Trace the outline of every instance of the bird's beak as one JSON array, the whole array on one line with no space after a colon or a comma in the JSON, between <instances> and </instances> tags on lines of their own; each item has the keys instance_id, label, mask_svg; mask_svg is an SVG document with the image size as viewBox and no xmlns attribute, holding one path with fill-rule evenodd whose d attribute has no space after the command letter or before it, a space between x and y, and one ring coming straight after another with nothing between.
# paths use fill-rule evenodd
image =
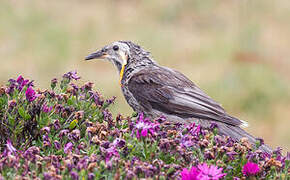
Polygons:
<instances>
[{"instance_id":1,"label":"bird's beak","mask_svg":"<svg viewBox=\"0 0 290 180\"><path fill-rule=\"evenodd\" d=\"M85 60L98 59L104 59L108 57L109 56L105 51L101 50L100 50L98 51L97 51L89 55L85 58Z\"/></svg>"}]
</instances>

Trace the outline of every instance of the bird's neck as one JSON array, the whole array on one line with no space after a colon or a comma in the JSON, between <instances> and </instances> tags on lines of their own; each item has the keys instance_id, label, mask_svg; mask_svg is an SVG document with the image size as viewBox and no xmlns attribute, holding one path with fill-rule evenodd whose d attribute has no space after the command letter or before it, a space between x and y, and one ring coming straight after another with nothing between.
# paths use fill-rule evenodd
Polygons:
<instances>
[{"instance_id":1,"label":"bird's neck","mask_svg":"<svg viewBox=\"0 0 290 180\"><path fill-rule=\"evenodd\" d=\"M153 60L147 57L140 61L139 61L135 59L131 59L129 62L125 67L123 73L122 72L122 68L119 72L120 76L120 85L122 86L126 81L130 79L133 74L137 72L146 67L153 65L157 65L157 63Z\"/></svg>"}]
</instances>

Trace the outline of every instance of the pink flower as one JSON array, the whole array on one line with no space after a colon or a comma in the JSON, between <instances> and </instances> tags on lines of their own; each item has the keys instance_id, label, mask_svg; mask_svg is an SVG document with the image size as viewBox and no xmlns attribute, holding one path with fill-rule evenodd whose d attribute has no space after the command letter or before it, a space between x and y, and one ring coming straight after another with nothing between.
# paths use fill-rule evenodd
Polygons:
<instances>
[{"instance_id":1,"label":"pink flower","mask_svg":"<svg viewBox=\"0 0 290 180\"><path fill-rule=\"evenodd\" d=\"M57 150L61 149L61 143L60 145L59 141L55 140L54 143L54 145Z\"/></svg>"},{"instance_id":2,"label":"pink flower","mask_svg":"<svg viewBox=\"0 0 290 180\"><path fill-rule=\"evenodd\" d=\"M146 137L148 133L148 129L142 129L141 134L143 137Z\"/></svg>"},{"instance_id":3,"label":"pink flower","mask_svg":"<svg viewBox=\"0 0 290 180\"><path fill-rule=\"evenodd\" d=\"M105 150L106 151L106 155L105 160L107 162L112 158L110 157L117 156L115 157L120 157L118 152L116 148L114 147L115 146L111 147Z\"/></svg>"},{"instance_id":4,"label":"pink flower","mask_svg":"<svg viewBox=\"0 0 290 180\"><path fill-rule=\"evenodd\" d=\"M136 130L136 136L138 139L142 136L143 137L147 137L149 133L152 135L154 135L155 130L159 128L159 124L157 123L153 123L147 118L144 119L144 118L143 114L140 114L136 124L132 133L134 133Z\"/></svg>"},{"instance_id":5,"label":"pink flower","mask_svg":"<svg viewBox=\"0 0 290 180\"><path fill-rule=\"evenodd\" d=\"M45 113L50 113L52 109L52 106L50 106L50 107L45 104L42 106L42 111Z\"/></svg>"},{"instance_id":6,"label":"pink flower","mask_svg":"<svg viewBox=\"0 0 290 180\"><path fill-rule=\"evenodd\" d=\"M50 127L46 126L47 127L44 127L40 130L43 132L49 134L50 132Z\"/></svg>"},{"instance_id":7,"label":"pink flower","mask_svg":"<svg viewBox=\"0 0 290 180\"><path fill-rule=\"evenodd\" d=\"M25 85L27 85L29 82L29 80L25 80L21 75L17 78L16 82L18 83L18 90L21 91Z\"/></svg>"},{"instance_id":8,"label":"pink flower","mask_svg":"<svg viewBox=\"0 0 290 180\"><path fill-rule=\"evenodd\" d=\"M197 177L200 180L217 180L225 176L226 174L227 173L222 173L223 169L224 168L218 168L217 166L213 165L208 166L206 163L202 163L204 164L199 164L198 167L199 173Z\"/></svg>"},{"instance_id":9,"label":"pink flower","mask_svg":"<svg viewBox=\"0 0 290 180\"><path fill-rule=\"evenodd\" d=\"M199 173L196 167L192 167L190 171L189 172L187 168L184 168L181 173L181 176L182 180L198 180L197 177Z\"/></svg>"},{"instance_id":10,"label":"pink flower","mask_svg":"<svg viewBox=\"0 0 290 180\"><path fill-rule=\"evenodd\" d=\"M223 169L224 168L218 168L217 166L213 165L208 166L206 163L202 163L204 164L199 164L197 168L193 166L189 172L185 167L181 173L182 180L218 180L226 175L226 173L222 173Z\"/></svg>"},{"instance_id":11,"label":"pink flower","mask_svg":"<svg viewBox=\"0 0 290 180\"><path fill-rule=\"evenodd\" d=\"M64 147L64 153L68 154L69 153L72 151L73 145L70 141L69 143L67 143Z\"/></svg>"},{"instance_id":12,"label":"pink flower","mask_svg":"<svg viewBox=\"0 0 290 180\"><path fill-rule=\"evenodd\" d=\"M17 151L15 147L13 146L11 141L9 140L11 139L8 139L6 145L7 148L9 152L14 153Z\"/></svg>"},{"instance_id":13,"label":"pink flower","mask_svg":"<svg viewBox=\"0 0 290 180\"><path fill-rule=\"evenodd\" d=\"M23 79L22 75L19 75L16 81L17 81L18 84L22 84L23 80L24 82L24 77Z\"/></svg>"},{"instance_id":14,"label":"pink flower","mask_svg":"<svg viewBox=\"0 0 290 180\"><path fill-rule=\"evenodd\" d=\"M68 79L71 80L77 80L81 78L77 75L77 71L75 70L76 71L71 71L63 75L63 77Z\"/></svg>"},{"instance_id":15,"label":"pink flower","mask_svg":"<svg viewBox=\"0 0 290 180\"><path fill-rule=\"evenodd\" d=\"M199 127L201 126L194 123L192 123L186 126L188 130L191 134L191 135L195 136L193 135L199 135L201 127Z\"/></svg>"},{"instance_id":16,"label":"pink flower","mask_svg":"<svg viewBox=\"0 0 290 180\"><path fill-rule=\"evenodd\" d=\"M30 102L34 101L36 98L37 97L35 91L31 88L33 87L28 87L25 93L26 97L26 99Z\"/></svg>"},{"instance_id":17,"label":"pink flower","mask_svg":"<svg viewBox=\"0 0 290 180\"><path fill-rule=\"evenodd\" d=\"M260 170L260 169L258 165L258 164L250 162L248 162L243 166L243 170L242 171L245 176L247 176L256 175Z\"/></svg>"}]
</instances>

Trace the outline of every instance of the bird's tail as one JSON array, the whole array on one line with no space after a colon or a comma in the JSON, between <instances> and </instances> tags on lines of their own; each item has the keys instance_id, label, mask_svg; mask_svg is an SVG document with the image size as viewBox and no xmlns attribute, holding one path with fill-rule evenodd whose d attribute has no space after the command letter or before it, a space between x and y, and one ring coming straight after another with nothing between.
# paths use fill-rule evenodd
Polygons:
<instances>
[{"instance_id":1,"label":"bird's tail","mask_svg":"<svg viewBox=\"0 0 290 180\"><path fill-rule=\"evenodd\" d=\"M219 134L231 137L232 138L236 141L240 141L243 137L246 137L252 145L253 146L255 146L256 142L257 141L255 137L254 137L238 126L234 126L222 123L217 123L219 132ZM272 151L272 150L269 146L264 144L265 145L262 145L258 148L264 152L271 153Z\"/></svg>"}]
</instances>

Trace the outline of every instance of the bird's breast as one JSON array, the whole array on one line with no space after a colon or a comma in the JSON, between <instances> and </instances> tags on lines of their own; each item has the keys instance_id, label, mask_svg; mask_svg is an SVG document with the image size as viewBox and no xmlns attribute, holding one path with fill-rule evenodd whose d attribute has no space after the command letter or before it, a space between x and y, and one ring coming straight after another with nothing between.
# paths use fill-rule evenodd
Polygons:
<instances>
[{"instance_id":1,"label":"bird's breast","mask_svg":"<svg viewBox=\"0 0 290 180\"><path fill-rule=\"evenodd\" d=\"M121 86L122 92L127 102L134 111L138 112L142 112L144 111L143 109L134 97L134 95L129 91L128 84L126 83L124 83L122 87Z\"/></svg>"}]
</instances>

